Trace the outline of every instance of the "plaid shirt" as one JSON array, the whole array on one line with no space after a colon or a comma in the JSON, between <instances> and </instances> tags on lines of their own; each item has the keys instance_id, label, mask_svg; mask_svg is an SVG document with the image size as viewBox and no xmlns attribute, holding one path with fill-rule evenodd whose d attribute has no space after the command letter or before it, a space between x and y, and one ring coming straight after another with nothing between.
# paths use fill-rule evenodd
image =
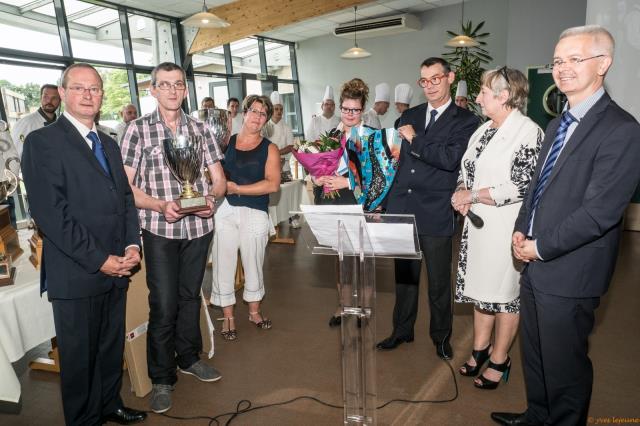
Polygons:
<instances>
[{"instance_id":1,"label":"plaid shirt","mask_svg":"<svg viewBox=\"0 0 640 426\"><path fill-rule=\"evenodd\" d=\"M162 140L174 136L164 122L157 108L155 111L139 118L128 125L121 141L121 149L124 165L136 169L133 184L152 197L162 200L177 200L182 192L182 186L170 171L164 160ZM171 239L193 239L201 237L214 230L214 218L201 218L195 215L187 215L175 223L168 223L162 214L149 209L139 209L139 217L142 228L156 235ZM180 129L183 134L204 136L206 143L204 151L204 168L224 158L218 144L205 124L181 112ZM209 186L203 173L201 173L193 188L202 194L209 194Z\"/></svg>"}]
</instances>

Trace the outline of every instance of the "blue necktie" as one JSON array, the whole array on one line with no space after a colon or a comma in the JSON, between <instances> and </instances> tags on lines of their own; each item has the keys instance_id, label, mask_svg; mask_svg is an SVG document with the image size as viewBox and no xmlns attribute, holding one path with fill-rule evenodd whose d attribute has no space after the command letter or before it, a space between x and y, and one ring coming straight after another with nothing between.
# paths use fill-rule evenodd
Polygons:
<instances>
[{"instance_id":1,"label":"blue necktie","mask_svg":"<svg viewBox=\"0 0 640 426\"><path fill-rule=\"evenodd\" d=\"M430 120L426 126L424 132L426 135L428 131L436 121L436 116L438 113L439 112L435 109L434 109L430 111Z\"/></svg>"},{"instance_id":2,"label":"blue necktie","mask_svg":"<svg viewBox=\"0 0 640 426\"><path fill-rule=\"evenodd\" d=\"M87 136L92 142L92 150L96 158L105 172L107 176L111 177L111 173L103 146L98 136L94 131L90 131Z\"/></svg>"},{"instance_id":3,"label":"blue necktie","mask_svg":"<svg viewBox=\"0 0 640 426\"><path fill-rule=\"evenodd\" d=\"M577 119L567 111L562 114L560 125L559 125L552 145L545 163L543 167L533 193L533 199L531 209L529 214L528 229L531 229L533 217L533 215L538 205L540 199L546 187L547 182L551 174L553 168L566 141L566 136L569 126Z\"/></svg>"}]
</instances>

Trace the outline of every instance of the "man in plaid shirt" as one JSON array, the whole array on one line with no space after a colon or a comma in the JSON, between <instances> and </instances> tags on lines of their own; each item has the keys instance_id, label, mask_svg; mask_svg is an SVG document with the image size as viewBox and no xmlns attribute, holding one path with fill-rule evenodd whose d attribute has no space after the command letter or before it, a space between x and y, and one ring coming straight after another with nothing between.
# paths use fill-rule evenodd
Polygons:
<instances>
[{"instance_id":1,"label":"man in plaid shirt","mask_svg":"<svg viewBox=\"0 0 640 426\"><path fill-rule=\"evenodd\" d=\"M177 379L177 367L184 373L193 375L203 381L218 381L221 377L220 373L199 359L202 343L199 324L200 308L200 292L214 226L215 199L223 196L226 190L226 182L220 160L224 157L213 136L204 124L185 114L180 107L186 95L185 73L181 67L173 63L165 62L155 67L151 75L151 93L157 100L157 110L129 123L121 142L121 150L125 169L134 194L141 224L150 308L147 342L148 373L153 383L151 409L158 414L171 409L171 392ZM180 214L176 201L181 193L181 186L164 162L162 139L174 137L177 131L185 135L204 137L204 165L210 173L212 184L208 184L202 173L193 188L207 197L208 209L191 214Z\"/></svg>"}]
</instances>

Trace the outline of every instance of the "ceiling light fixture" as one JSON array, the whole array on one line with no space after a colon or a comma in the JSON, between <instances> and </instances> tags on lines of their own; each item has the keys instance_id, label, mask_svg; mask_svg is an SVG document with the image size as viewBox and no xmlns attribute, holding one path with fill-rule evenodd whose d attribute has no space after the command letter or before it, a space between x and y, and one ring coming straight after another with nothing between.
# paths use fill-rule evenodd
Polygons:
<instances>
[{"instance_id":1,"label":"ceiling light fixture","mask_svg":"<svg viewBox=\"0 0 640 426\"><path fill-rule=\"evenodd\" d=\"M479 43L471 37L466 35L462 34L454 37L449 40L445 45L451 47L465 47L467 48L472 47L479 46ZM464 27L464 0L463 0L462 5L461 26Z\"/></svg>"},{"instance_id":2,"label":"ceiling light fixture","mask_svg":"<svg viewBox=\"0 0 640 426\"><path fill-rule=\"evenodd\" d=\"M365 58L371 56L371 53L362 48L359 47L357 43L357 6L354 6L354 47L351 48L342 53L340 56L345 59L356 59Z\"/></svg>"},{"instance_id":3,"label":"ceiling light fixture","mask_svg":"<svg viewBox=\"0 0 640 426\"><path fill-rule=\"evenodd\" d=\"M209 12L206 4L206 0L203 0L203 4L202 11L193 15L186 19L181 22L182 25L191 27L202 28L223 28L231 26L228 22L214 14Z\"/></svg>"}]
</instances>

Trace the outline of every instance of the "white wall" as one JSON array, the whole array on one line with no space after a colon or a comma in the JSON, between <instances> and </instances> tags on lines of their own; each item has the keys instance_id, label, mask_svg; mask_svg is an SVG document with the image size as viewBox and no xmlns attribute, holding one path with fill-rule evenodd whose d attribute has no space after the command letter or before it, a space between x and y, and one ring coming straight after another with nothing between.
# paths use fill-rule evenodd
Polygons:
<instances>
[{"instance_id":1,"label":"white wall","mask_svg":"<svg viewBox=\"0 0 640 426\"><path fill-rule=\"evenodd\" d=\"M559 35L563 30L570 27L584 25L587 5L587 0L509 0L507 55L508 66L522 70L526 75L527 67L549 64L553 55L553 51Z\"/></svg>"},{"instance_id":2,"label":"white wall","mask_svg":"<svg viewBox=\"0 0 640 426\"><path fill-rule=\"evenodd\" d=\"M601 24L611 32L616 41L615 55L613 64L606 78L605 86L614 100L640 121L640 99L637 94L640 87L640 2L636 0L619 0L615 2L608 0L589 0L587 8L587 24Z\"/></svg>"},{"instance_id":3,"label":"white wall","mask_svg":"<svg viewBox=\"0 0 640 426\"><path fill-rule=\"evenodd\" d=\"M460 24L461 4L426 11L419 15L423 24L423 30L399 35L358 40L359 45L372 53L370 58L355 60L346 60L339 58L340 54L353 45L353 41L331 36L317 37L300 42L297 51L303 118L305 129L312 115L319 113L318 107L324 92L325 85L330 84L334 87L337 102L341 84L354 77L360 77L368 84L372 92L375 85L381 82L388 82L392 89L397 84L403 82L411 84L415 90L412 106L425 101L422 91L415 83L419 75L419 64L429 56L439 56L447 51L443 44L448 40L446 30L458 31ZM494 60L488 67L501 66L505 63L526 73L527 66L549 63L558 34L567 27L585 24L586 0L478 0L465 2L465 20L471 20L475 23L486 21L483 29L491 34L487 41L490 54ZM392 104L381 122L386 127L391 127L398 114Z\"/></svg>"}]
</instances>

